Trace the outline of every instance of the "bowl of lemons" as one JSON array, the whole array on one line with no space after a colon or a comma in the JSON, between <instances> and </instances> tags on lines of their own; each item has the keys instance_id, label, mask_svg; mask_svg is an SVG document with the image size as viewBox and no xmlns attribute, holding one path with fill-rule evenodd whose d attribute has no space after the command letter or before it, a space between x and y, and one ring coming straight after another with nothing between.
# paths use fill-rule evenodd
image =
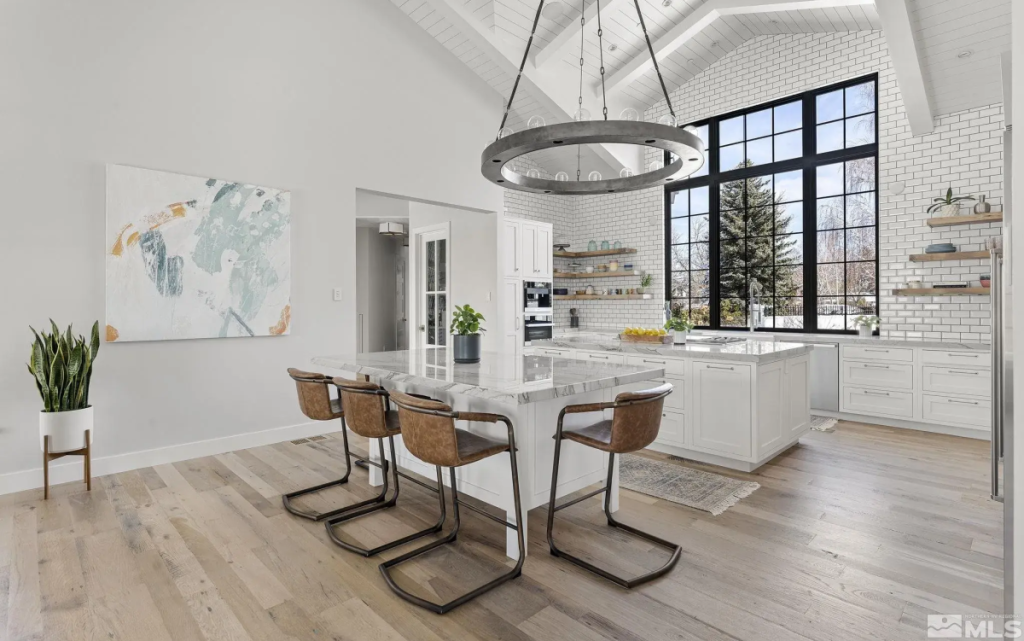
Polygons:
<instances>
[{"instance_id":1,"label":"bowl of lemons","mask_svg":"<svg viewBox=\"0 0 1024 641\"><path fill-rule=\"evenodd\" d=\"M647 328L631 327L623 330L619 336L620 340L627 342L658 343L670 343L671 337L664 329L658 328Z\"/></svg>"}]
</instances>

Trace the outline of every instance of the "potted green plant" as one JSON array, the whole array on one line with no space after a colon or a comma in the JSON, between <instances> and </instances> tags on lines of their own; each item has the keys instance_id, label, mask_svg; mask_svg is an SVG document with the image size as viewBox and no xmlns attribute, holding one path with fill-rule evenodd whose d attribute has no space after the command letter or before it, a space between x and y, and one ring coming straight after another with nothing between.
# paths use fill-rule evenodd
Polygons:
<instances>
[{"instance_id":1,"label":"potted green plant","mask_svg":"<svg viewBox=\"0 0 1024 641\"><path fill-rule=\"evenodd\" d=\"M676 307L673 311L671 316L666 322L664 327L672 333L673 339L673 343L678 345L685 344L687 335L694 327L694 326L681 307Z\"/></svg>"},{"instance_id":2,"label":"potted green plant","mask_svg":"<svg viewBox=\"0 0 1024 641\"><path fill-rule=\"evenodd\" d=\"M100 342L98 322L94 323L89 343L83 336L73 337L71 325L63 334L51 319L51 333L32 331L35 336L28 365L43 403L39 422L40 448L44 448L45 437L49 436L49 453L59 453L81 449L85 444L85 433L89 431L90 445L94 434L93 409L89 402L91 377Z\"/></svg>"},{"instance_id":3,"label":"potted green plant","mask_svg":"<svg viewBox=\"0 0 1024 641\"><path fill-rule=\"evenodd\" d=\"M947 190L945 196L933 199L933 203L927 210L930 214L940 209L942 217L955 216L959 214L960 206L960 202L972 201L976 200L971 196L954 196L951 185Z\"/></svg>"},{"instance_id":4,"label":"potted green plant","mask_svg":"<svg viewBox=\"0 0 1024 641\"><path fill-rule=\"evenodd\" d=\"M468 305L455 307L450 331L454 336L453 342L454 346L454 362L459 363L476 363L480 361L481 355L481 337L480 333L485 331L480 322L485 320L483 315Z\"/></svg>"},{"instance_id":5,"label":"potted green plant","mask_svg":"<svg viewBox=\"0 0 1024 641\"><path fill-rule=\"evenodd\" d=\"M649 273L644 273L641 277L639 282L640 286L637 290L637 294L644 294L646 289L652 285L653 281L653 275Z\"/></svg>"},{"instance_id":6,"label":"potted green plant","mask_svg":"<svg viewBox=\"0 0 1024 641\"><path fill-rule=\"evenodd\" d=\"M854 323L857 328L859 336L864 337L870 337L873 335L874 329L878 327L880 323L880 319L876 316L872 315L862 315L854 318Z\"/></svg>"}]
</instances>

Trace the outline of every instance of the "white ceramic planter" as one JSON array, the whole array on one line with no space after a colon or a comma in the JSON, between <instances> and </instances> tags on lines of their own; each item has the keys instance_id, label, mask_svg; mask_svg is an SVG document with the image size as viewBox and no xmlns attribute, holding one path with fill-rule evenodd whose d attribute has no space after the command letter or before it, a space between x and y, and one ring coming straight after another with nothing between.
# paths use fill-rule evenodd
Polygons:
<instances>
[{"instance_id":1,"label":"white ceramic planter","mask_svg":"<svg viewBox=\"0 0 1024 641\"><path fill-rule=\"evenodd\" d=\"M94 435L94 414L92 406L83 409L63 412L40 412L39 430L41 452L44 448L44 437L50 435L50 453L58 453L72 451L83 448L85 444L85 431L90 430L90 445Z\"/></svg>"},{"instance_id":2,"label":"white ceramic planter","mask_svg":"<svg viewBox=\"0 0 1024 641\"><path fill-rule=\"evenodd\" d=\"M950 204L948 205L943 205L940 210L942 217L951 217L958 216L960 211L960 204Z\"/></svg>"},{"instance_id":3,"label":"white ceramic planter","mask_svg":"<svg viewBox=\"0 0 1024 641\"><path fill-rule=\"evenodd\" d=\"M673 344L679 345L686 344L686 340L687 332L682 332L673 330Z\"/></svg>"},{"instance_id":4,"label":"white ceramic planter","mask_svg":"<svg viewBox=\"0 0 1024 641\"><path fill-rule=\"evenodd\" d=\"M870 338L873 334L873 328L869 326L858 326L858 333L860 337Z\"/></svg>"}]
</instances>

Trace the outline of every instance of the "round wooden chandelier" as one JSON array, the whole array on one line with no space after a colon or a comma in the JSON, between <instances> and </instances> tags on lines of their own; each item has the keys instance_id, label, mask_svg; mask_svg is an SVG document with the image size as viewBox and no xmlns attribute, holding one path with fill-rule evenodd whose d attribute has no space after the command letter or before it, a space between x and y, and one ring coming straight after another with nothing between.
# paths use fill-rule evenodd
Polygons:
<instances>
[{"instance_id":1,"label":"round wooden chandelier","mask_svg":"<svg viewBox=\"0 0 1024 641\"><path fill-rule=\"evenodd\" d=\"M583 104L583 32L581 28L580 86L579 107L574 122L537 126L515 133L505 127L528 56L545 1L540 0L522 62L503 116L497 137L482 153L481 170L486 178L501 187L534 193L561 195L587 195L625 192L655 187L688 177L702 167L705 161L704 144L690 128L679 128L671 101L650 42L638 0L634 0L641 27L671 115L662 118L669 124L640 122L634 109L629 119L609 120L604 87L603 45L600 12L600 0L597 0L597 12L603 109L603 119L590 121ZM650 171L638 174L626 169L617 178L605 179L597 172L591 172L590 180L582 180L579 164L581 144L627 144L651 147L669 152L675 159L668 164L653 163ZM525 175L514 170L510 163L532 152L577 145L577 180L568 180L568 173L562 172L554 179L541 178L536 170ZM581 5L581 25L585 21Z\"/></svg>"}]
</instances>

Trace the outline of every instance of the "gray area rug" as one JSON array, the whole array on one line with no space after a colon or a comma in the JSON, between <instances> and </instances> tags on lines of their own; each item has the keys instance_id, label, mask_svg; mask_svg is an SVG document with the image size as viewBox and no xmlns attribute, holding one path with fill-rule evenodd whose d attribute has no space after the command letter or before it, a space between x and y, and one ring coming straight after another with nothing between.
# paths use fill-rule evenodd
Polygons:
<instances>
[{"instance_id":1,"label":"gray area rug","mask_svg":"<svg viewBox=\"0 0 1024 641\"><path fill-rule=\"evenodd\" d=\"M620 487L708 512L716 517L761 487L758 483L739 480L706 471L689 468L679 464L653 460L640 456L627 454L621 457L620 470Z\"/></svg>"},{"instance_id":2,"label":"gray area rug","mask_svg":"<svg viewBox=\"0 0 1024 641\"><path fill-rule=\"evenodd\" d=\"M812 415L811 418L811 430L830 433L835 431L835 427L838 421L836 418Z\"/></svg>"}]
</instances>

